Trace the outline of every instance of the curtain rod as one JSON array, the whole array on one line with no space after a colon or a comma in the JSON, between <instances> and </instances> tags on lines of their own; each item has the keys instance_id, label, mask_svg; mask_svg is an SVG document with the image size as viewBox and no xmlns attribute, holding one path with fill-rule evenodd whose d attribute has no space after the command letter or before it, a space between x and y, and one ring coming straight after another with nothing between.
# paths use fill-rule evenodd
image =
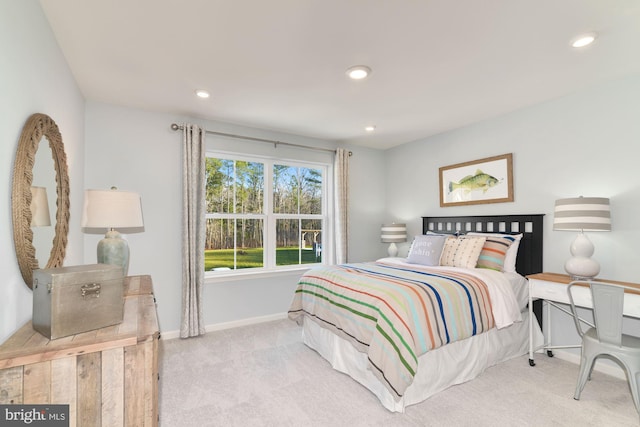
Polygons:
<instances>
[{"instance_id":1,"label":"curtain rod","mask_svg":"<svg viewBox=\"0 0 640 427\"><path fill-rule=\"evenodd\" d=\"M314 147L303 145L279 141L260 138L244 136L241 135L225 133L207 130L204 131L209 134L227 137L259 142L264 142L273 144L276 149L278 145L282 145L313 150L331 152L335 154L336 150ZM181 130L185 127L174 123L170 125L172 130ZM352 156L353 153L350 150L347 155Z\"/></svg>"}]
</instances>

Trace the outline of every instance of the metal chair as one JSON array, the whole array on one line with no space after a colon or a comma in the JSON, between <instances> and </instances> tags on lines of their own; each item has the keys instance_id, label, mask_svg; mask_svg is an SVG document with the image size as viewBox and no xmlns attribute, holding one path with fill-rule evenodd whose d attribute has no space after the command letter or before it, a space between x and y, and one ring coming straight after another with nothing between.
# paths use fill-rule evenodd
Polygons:
<instances>
[{"instance_id":1,"label":"metal chair","mask_svg":"<svg viewBox=\"0 0 640 427\"><path fill-rule=\"evenodd\" d=\"M640 338L628 335L622 333L623 311L625 290L638 290L627 286L591 281L572 281L567 288L571 309L578 332L582 338L580 371L575 392L574 399L578 400L586 382L590 377L597 358L601 356L608 356L619 362L625 370L636 409L640 413ZM594 326L579 318L574 301L575 288L586 285L590 288L593 304ZM581 322L587 323L591 327L583 332Z\"/></svg>"}]
</instances>

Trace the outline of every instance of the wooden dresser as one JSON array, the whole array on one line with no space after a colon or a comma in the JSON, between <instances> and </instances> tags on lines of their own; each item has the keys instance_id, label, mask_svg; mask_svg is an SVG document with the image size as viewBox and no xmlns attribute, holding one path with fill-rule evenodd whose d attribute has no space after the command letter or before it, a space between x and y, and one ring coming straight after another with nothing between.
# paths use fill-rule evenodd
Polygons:
<instances>
[{"instance_id":1,"label":"wooden dresser","mask_svg":"<svg viewBox=\"0 0 640 427\"><path fill-rule=\"evenodd\" d=\"M49 340L34 330L30 321L0 346L0 404L69 404L70 426L107 427L126 426L137 427L158 425L158 350L159 330L151 276L133 276L125 278L124 321L120 324L59 339Z\"/></svg>"}]
</instances>

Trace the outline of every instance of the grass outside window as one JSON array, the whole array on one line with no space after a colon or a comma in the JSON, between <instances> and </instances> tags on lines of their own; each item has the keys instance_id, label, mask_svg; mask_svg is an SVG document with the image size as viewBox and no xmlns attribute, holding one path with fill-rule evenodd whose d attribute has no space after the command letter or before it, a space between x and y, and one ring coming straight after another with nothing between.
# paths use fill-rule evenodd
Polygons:
<instances>
[{"instance_id":1,"label":"grass outside window","mask_svg":"<svg viewBox=\"0 0 640 427\"><path fill-rule=\"evenodd\" d=\"M321 256L316 257L316 250L304 249L301 252L301 262L299 262L299 247L277 248L277 253L278 265L291 265L321 263ZM233 269L234 261L234 249L223 249L221 250L205 250L205 271L211 271L214 269ZM263 267L263 248L248 248L246 249L238 249L236 264L237 269L254 268L259 268Z\"/></svg>"}]
</instances>

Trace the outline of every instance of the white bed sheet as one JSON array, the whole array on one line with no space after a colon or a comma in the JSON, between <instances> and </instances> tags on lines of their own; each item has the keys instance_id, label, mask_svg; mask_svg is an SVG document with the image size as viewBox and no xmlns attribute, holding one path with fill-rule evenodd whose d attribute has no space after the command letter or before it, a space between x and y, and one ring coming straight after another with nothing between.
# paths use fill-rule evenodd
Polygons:
<instances>
[{"instance_id":1,"label":"white bed sheet","mask_svg":"<svg viewBox=\"0 0 640 427\"><path fill-rule=\"evenodd\" d=\"M523 315L523 321L502 329L492 329L482 334L449 344L426 353L418 358L418 370L413 382L398 402L368 368L367 355L356 350L352 344L305 317L303 324L303 342L316 351L331 364L333 368L350 376L376 395L384 407L392 412L403 412L407 406L419 403L433 395L451 386L469 381L478 376L488 368L502 362L527 353L529 348L528 310ZM537 322L534 322L534 348L542 345L543 337Z\"/></svg>"},{"instance_id":2,"label":"white bed sheet","mask_svg":"<svg viewBox=\"0 0 640 427\"><path fill-rule=\"evenodd\" d=\"M407 406L422 402L429 397L453 385L468 381L476 377L489 367L510 359L527 353L529 348L529 311L524 309L528 301L528 284L526 279L518 274L508 273L503 276L513 288L514 300L518 301L517 305L522 311L518 310L517 320L502 328L495 328L476 336L452 343L426 353L418 358L418 370L413 382L400 400L396 401L392 395L368 368L367 355L358 351L352 344L308 319L304 317L302 336L305 344L316 351L331 364L333 368L350 376L376 395L384 407L393 412L403 412ZM543 336L538 324L534 321L534 348L542 345ZM378 261L406 264L402 259L392 259L386 258ZM484 277L487 273L480 271L477 275ZM465 270L472 273L480 269ZM416 264L407 264L414 268Z\"/></svg>"}]
</instances>

